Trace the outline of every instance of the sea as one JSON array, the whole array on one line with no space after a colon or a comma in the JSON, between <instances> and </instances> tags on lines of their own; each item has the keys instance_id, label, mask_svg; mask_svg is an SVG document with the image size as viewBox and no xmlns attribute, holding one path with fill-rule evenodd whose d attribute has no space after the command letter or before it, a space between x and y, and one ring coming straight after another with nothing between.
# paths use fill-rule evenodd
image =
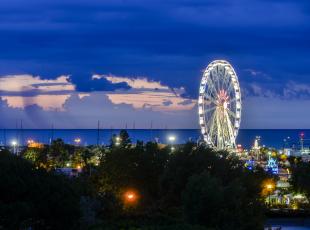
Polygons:
<instances>
[{"instance_id":1,"label":"sea","mask_svg":"<svg viewBox=\"0 0 310 230\"><path fill-rule=\"evenodd\" d=\"M80 145L93 145L97 144L104 145L109 144L112 136L119 134L120 129L42 129L0 129L0 145L10 145L14 140L21 146L26 144L28 140L33 140L37 142L48 144L54 139L59 138L63 139L67 144L74 144L74 140L78 138L80 139ZM265 145L267 147L271 147L279 149L286 145L295 146L299 145L300 136L303 135L304 140L310 139L310 129L300 130L302 129L240 129L237 139L237 144L241 144L244 148L249 148L253 145L255 138L259 136L261 145ZM200 130L196 129L126 129L133 143L139 140L146 142L149 141L156 141L165 144L169 143L168 136L174 136L175 140L173 144L183 144L190 140L193 141L197 141L201 140L201 135Z\"/></svg>"}]
</instances>

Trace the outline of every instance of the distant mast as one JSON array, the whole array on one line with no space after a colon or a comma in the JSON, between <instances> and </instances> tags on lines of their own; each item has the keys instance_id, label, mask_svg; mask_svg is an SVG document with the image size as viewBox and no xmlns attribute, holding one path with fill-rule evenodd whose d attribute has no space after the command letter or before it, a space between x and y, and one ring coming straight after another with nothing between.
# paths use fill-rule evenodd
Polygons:
<instances>
[{"instance_id":1,"label":"distant mast","mask_svg":"<svg viewBox=\"0 0 310 230\"><path fill-rule=\"evenodd\" d=\"M99 146L100 138L100 122L98 119L97 126L97 146Z\"/></svg>"}]
</instances>

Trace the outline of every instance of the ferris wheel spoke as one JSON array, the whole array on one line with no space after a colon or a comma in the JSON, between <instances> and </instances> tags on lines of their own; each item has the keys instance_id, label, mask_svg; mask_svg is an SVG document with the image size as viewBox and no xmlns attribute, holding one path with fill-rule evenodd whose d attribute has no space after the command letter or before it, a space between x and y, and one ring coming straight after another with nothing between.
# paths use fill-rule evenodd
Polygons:
<instances>
[{"instance_id":1,"label":"ferris wheel spoke","mask_svg":"<svg viewBox=\"0 0 310 230\"><path fill-rule=\"evenodd\" d=\"M216 125L215 121L216 115L216 110L214 113L210 115L210 119L208 120L207 127L209 127L208 132L208 134L211 138L213 135L214 129L215 123Z\"/></svg>"},{"instance_id":2,"label":"ferris wheel spoke","mask_svg":"<svg viewBox=\"0 0 310 230\"><path fill-rule=\"evenodd\" d=\"M227 108L226 110L228 114L234 117L235 118L236 118L236 114L232 112L232 111Z\"/></svg>"},{"instance_id":3,"label":"ferris wheel spoke","mask_svg":"<svg viewBox=\"0 0 310 230\"><path fill-rule=\"evenodd\" d=\"M216 98L219 91L217 90L215 86L215 82L211 79L211 75L208 80L210 81L207 82L208 86L208 90L210 90L210 94L214 95L213 96L213 98Z\"/></svg>"},{"instance_id":4,"label":"ferris wheel spoke","mask_svg":"<svg viewBox=\"0 0 310 230\"><path fill-rule=\"evenodd\" d=\"M229 76L224 67L224 72L222 85L222 89L223 89L227 88L227 84L229 84L230 80Z\"/></svg>"},{"instance_id":5,"label":"ferris wheel spoke","mask_svg":"<svg viewBox=\"0 0 310 230\"><path fill-rule=\"evenodd\" d=\"M213 106L213 107L206 109L205 112L206 113L210 112L216 109L216 106Z\"/></svg>"},{"instance_id":6,"label":"ferris wheel spoke","mask_svg":"<svg viewBox=\"0 0 310 230\"><path fill-rule=\"evenodd\" d=\"M216 93L214 93L209 87L206 93L205 92L205 96L208 100L209 99L213 102L217 101L216 100Z\"/></svg>"},{"instance_id":7,"label":"ferris wheel spoke","mask_svg":"<svg viewBox=\"0 0 310 230\"><path fill-rule=\"evenodd\" d=\"M229 100L229 104L231 104L236 101L236 98L231 99Z\"/></svg>"},{"instance_id":8,"label":"ferris wheel spoke","mask_svg":"<svg viewBox=\"0 0 310 230\"><path fill-rule=\"evenodd\" d=\"M207 94L205 96L206 103L207 101L211 103L209 104L213 103L215 106L217 103L217 102L215 98L213 97L211 96L213 95Z\"/></svg>"},{"instance_id":9,"label":"ferris wheel spoke","mask_svg":"<svg viewBox=\"0 0 310 230\"><path fill-rule=\"evenodd\" d=\"M229 137L229 142L232 143L235 141L234 139L233 126L231 120L230 121L229 116L227 112L225 115L227 122L227 129Z\"/></svg>"},{"instance_id":10,"label":"ferris wheel spoke","mask_svg":"<svg viewBox=\"0 0 310 230\"><path fill-rule=\"evenodd\" d=\"M233 84L234 83L230 82L229 83L227 90L228 93L231 93L235 92L231 89L233 89L232 86L233 88Z\"/></svg>"}]
</instances>

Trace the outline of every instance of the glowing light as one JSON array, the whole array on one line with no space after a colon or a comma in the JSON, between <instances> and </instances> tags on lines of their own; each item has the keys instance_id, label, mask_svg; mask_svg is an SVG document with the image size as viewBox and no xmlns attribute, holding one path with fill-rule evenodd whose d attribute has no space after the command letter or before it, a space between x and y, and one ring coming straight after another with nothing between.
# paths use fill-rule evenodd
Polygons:
<instances>
[{"instance_id":1,"label":"glowing light","mask_svg":"<svg viewBox=\"0 0 310 230\"><path fill-rule=\"evenodd\" d=\"M77 145L78 144L81 142L81 139L79 138L75 138L74 141Z\"/></svg>"},{"instance_id":2,"label":"glowing light","mask_svg":"<svg viewBox=\"0 0 310 230\"><path fill-rule=\"evenodd\" d=\"M273 189L273 185L271 184L267 184L267 186L266 186L268 190L272 190Z\"/></svg>"},{"instance_id":3,"label":"glowing light","mask_svg":"<svg viewBox=\"0 0 310 230\"><path fill-rule=\"evenodd\" d=\"M30 144L34 143L34 140L30 139L29 140L28 138L27 143Z\"/></svg>"},{"instance_id":4,"label":"glowing light","mask_svg":"<svg viewBox=\"0 0 310 230\"><path fill-rule=\"evenodd\" d=\"M118 136L116 136L115 139L116 140L115 145L118 146L120 145L121 138Z\"/></svg>"},{"instance_id":5,"label":"glowing light","mask_svg":"<svg viewBox=\"0 0 310 230\"><path fill-rule=\"evenodd\" d=\"M292 198L297 199L304 199L305 197L305 196L301 194L297 194Z\"/></svg>"},{"instance_id":6,"label":"glowing light","mask_svg":"<svg viewBox=\"0 0 310 230\"><path fill-rule=\"evenodd\" d=\"M132 204L137 202L138 198L138 196L136 192L131 190L129 190L125 192L124 195L124 202L128 204Z\"/></svg>"},{"instance_id":7,"label":"glowing light","mask_svg":"<svg viewBox=\"0 0 310 230\"><path fill-rule=\"evenodd\" d=\"M176 137L172 135L168 137L168 139L170 142L174 142L176 139Z\"/></svg>"},{"instance_id":8,"label":"glowing light","mask_svg":"<svg viewBox=\"0 0 310 230\"><path fill-rule=\"evenodd\" d=\"M28 147L31 148L44 148L44 144L42 143L37 142L32 139L28 139L27 142Z\"/></svg>"},{"instance_id":9,"label":"glowing light","mask_svg":"<svg viewBox=\"0 0 310 230\"><path fill-rule=\"evenodd\" d=\"M14 139L11 143L11 145L15 147L16 145L17 147L17 141L15 140Z\"/></svg>"}]
</instances>

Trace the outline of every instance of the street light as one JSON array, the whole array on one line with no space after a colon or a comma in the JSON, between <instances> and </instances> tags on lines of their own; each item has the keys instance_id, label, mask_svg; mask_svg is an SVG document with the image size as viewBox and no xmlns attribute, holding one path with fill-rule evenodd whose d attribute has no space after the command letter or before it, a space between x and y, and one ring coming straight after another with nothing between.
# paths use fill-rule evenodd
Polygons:
<instances>
[{"instance_id":1,"label":"street light","mask_svg":"<svg viewBox=\"0 0 310 230\"><path fill-rule=\"evenodd\" d=\"M79 138L75 138L74 141L76 144L77 145L79 145L81 141L81 139Z\"/></svg>"},{"instance_id":2,"label":"street light","mask_svg":"<svg viewBox=\"0 0 310 230\"><path fill-rule=\"evenodd\" d=\"M121 138L118 136L116 136L115 141L116 139L115 145L118 146L120 145Z\"/></svg>"},{"instance_id":3,"label":"street light","mask_svg":"<svg viewBox=\"0 0 310 230\"><path fill-rule=\"evenodd\" d=\"M34 143L34 140L30 139L28 139L27 142L28 145L30 145Z\"/></svg>"},{"instance_id":4,"label":"street light","mask_svg":"<svg viewBox=\"0 0 310 230\"><path fill-rule=\"evenodd\" d=\"M16 140L13 140L11 143L11 144L13 147L13 153L16 154L17 153L16 149L17 145L18 144Z\"/></svg>"},{"instance_id":5,"label":"street light","mask_svg":"<svg viewBox=\"0 0 310 230\"><path fill-rule=\"evenodd\" d=\"M174 141L175 143L176 137L177 136L171 135L169 136L168 137L168 141L170 142L171 146L171 151L172 153L175 149L175 147L173 145Z\"/></svg>"},{"instance_id":6,"label":"street light","mask_svg":"<svg viewBox=\"0 0 310 230\"><path fill-rule=\"evenodd\" d=\"M268 190L272 190L273 186L272 184L267 184L267 188Z\"/></svg>"},{"instance_id":7,"label":"street light","mask_svg":"<svg viewBox=\"0 0 310 230\"><path fill-rule=\"evenodd\" d=\"M271 206L271 192L273 188L273 184L270 183L266 185L266 187L269 192L269 206Z\"/></svg>"},{"instance_id":8,"label":"street light","mask_svg":"<svg viewBox=\"0 0 310 230\"><path fill-rule=\"evenodd\" d=\"M137 192L136 192L132 190L128 190L126 191L125 191L124 195L123 199L124 197L124 203L129 205L130 204L134 204L136 203L138 199L138 195Z\"/></svg>"},{"instance_id":9,"label":"street light","mask_svg":"<svg viewBox=\"0 0 310 230\"><path fill-rule=\"evenodd\" d=\"M176 139L176 137L172 135L168 136L168 138L169 142L173 143Z\"/></svg>"}]
</instances>

